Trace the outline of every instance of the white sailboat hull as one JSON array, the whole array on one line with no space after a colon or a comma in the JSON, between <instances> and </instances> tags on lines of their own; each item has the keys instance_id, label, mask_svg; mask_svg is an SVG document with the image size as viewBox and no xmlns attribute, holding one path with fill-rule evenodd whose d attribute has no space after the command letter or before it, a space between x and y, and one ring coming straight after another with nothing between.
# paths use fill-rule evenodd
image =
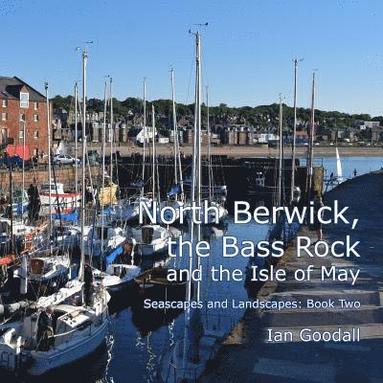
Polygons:
<instances>
[{"instance_id":1,"label":"white sailboat hull","mask_svg":"<svg viewBox=\"0 0 383 383\"><path fill-rule=\"evenodd\" d=\"M205 224L210 225L217 224L224 220L227 216L228 212L223 206L216 202L213 201L209 203L209 207L215 207L217 212L213 211L209 212L205 218L204 210L203 212L202 210L201 217L201 221Z\"/></svg>"},{"instance_id":2,"label":"white sailboat hull","mask_svg":"<svg viewBox=\"0 0 383 383\"><path fill-rule=\"evenodd\" d=\"M135 278L140 274L141 270L139 266L123 265L114 264L108 267L107 272L94 271L94 276L101 279L102 285L106 288L109 293L116 293L126 289L128 285L132 284ZM121 267L126 269L124 276L113 275L113 267Z\"/></svg>"},{"instance_id":3,"label":"white sailboat hull","mask_svg":"<svg viewBox=\"0 0 383 383\"><path fill-rule=\"evenodd\" d=\"M127 205L121 207L120 217L122 220L129 221L137 220L139 218L140 212L140 203L144 204L149 210L152 204L152 200L151 198L143 197L138 197L137 199L130 201L129 201Z\"/></svg>"},{"instance_id":4,"label":"white sailboat hull","mask_svg":"<svg viewBox=\"0 0 383 383\"><path fill-rule=\"evenodd\" d=\"M172 237L172 235L169 230L159 225L145 225L145 226L132 230L131 236L136 242L140 250L143 257L151 256L157 253L161 253L166 251L168 247L169 242Z\"/></svg>"},{"instance_id":5,"label":"white sailboat hull","mask_svg":"<svg viewBox=\"0 0 383 383\"><path fill-rule=\"evenodd\" d=\"M91 334L84 339L84 337L71 342L72 344L64 343L52 349L51 353L35 351L31 352L31 356L33 361L32 367L28 368L28 373L35 376L44 374L51 370L59 368L83 358L95 351L100 346L105 342L108 328L108 321L103 320L99 327L91 329Z\"/></svg>"},{"instance_id":6,"label":"white sailboat hull","mask_svg":"<svg viewBox=\"0 0 383 383\"><path fill-rule=\"evenodd\" d=\"M165 241L160 241L155 243L147 244L141 244L141 251L143 256L151 256L157 253L165 252L168 247L168 240Z\"/></svg>"},{"instance_id":7,"label":"white sailboat hull","mask_svg":"<svg viewBox=\"0 0 383 383\"><path fill-rule=\"evenodd\" d=\"M124 236L116 236L106 240L102 241L98 239L92 240L88 235L88 241L85 247L85 253L88 257L92 255L96 257L100 257L102 254L102 248L107 249L115 249L126 241L126 237Z\"/></svg>"},{"instance_id":8,"label":"white sailboat hull","mask_svg":"<svg viewBox=\"0 0 383 383\"><path fill-rule=\"evenodd\" d=\"M80 193L73 193L53 194L52 192L50 197L49 194L41 193L40 196L41 203L41 207L40 214L44 215L55 214L59 213L58 205L60 208L60 213L62 214L70 212L75 208L79 208L81 201L81 197Z\"/></svg>"},{"instance_id":9,"label":"white sailboat hull","mask_svg":"<svg viewBox=\"0 0 383 383\"><path fill-rule=\"evenodd\" d=\"M184 206L184 203L181 201L168 201L161 203L160 209L157 213L157 222L161 223L162 224L169 224L167 223L173 220L175 222L180 221L181 217L181 210ZM170 210L166 210L165 207L171 207L174 212L174 216L173 214ZM163 215L164 220L162 220L161 213L159 213L163 210L164 210ZM183 216L182 219L184 218Z\"/></svg>"}]
</instances>

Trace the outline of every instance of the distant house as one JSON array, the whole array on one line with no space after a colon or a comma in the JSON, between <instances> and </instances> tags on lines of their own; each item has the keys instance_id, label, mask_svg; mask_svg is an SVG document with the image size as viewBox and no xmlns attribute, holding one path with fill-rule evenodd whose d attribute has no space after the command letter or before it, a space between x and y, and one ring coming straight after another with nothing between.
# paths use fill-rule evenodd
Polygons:
<instances>
[{"instance_id":1,"label":"distant house","mask_svg":"<svg viewBox=\"0 0 383 383\"><path fill-rule=\"evenodd\" d=\"M383 128L377 127L375 127L371 129L371 142L381 142L383 139Z\"/></svg>"},{"instance_id":2,"label":"distant house","mask_svg":"<svg viewBox=\"0 0 383 383\"><path fill-rule=\"evenodd\" d=\"M380 124L380 122L378 121L358 121L358 125L360 130L364 130L368 129L379 128Z\"/></svg>"},{"instance_id":3,"label":"distant house","mask_svg":"<svg viewBox=\"0 0 383 383\"><path fill-rule=\"evenodd\" d=\"M0 77L0 144L21 144L26 143L32 155L37 155L42 151L46 152L48 145L47 135L48 131L47 126L47 115L46 100L43 94L42 94L17 77Z\"/></svg>"},{"instance_id":4,"label":"distant house","mask_svg":"<svg viewBox=\"0 0 383 383\"><path fill-rule=\"evenodd\" d=\"M279 136L275 134L271 133L257 133L256 135L255 133L255 138L259 144L266 144L270 142L278 141L279 140Z\"/></svg>"},{"instance_id":5,"label":"distant house","mask_svg":"<svg viewBox=\"0 0 383 383\"><path fill-rule=\"evenodd\" d=\"M308 142L308 134L306 130L297 130L296 133L296 143L299 144L304 144Z\"/></svg>"},{"instance_id":6,"label":"distant house","mask_svg":"<svg viewBox=\"0 0 383 383\"><path fill-rule=\"evenodd\" d=\"M152 127L148 126L142 128L138 134L136 136L136 141L137 143L142 145L144 142L148 143L152 141L153 137L153 131ZM154 129L154 137L157 136L157 131L158 130Z\"/></svg>"}]
</instances>

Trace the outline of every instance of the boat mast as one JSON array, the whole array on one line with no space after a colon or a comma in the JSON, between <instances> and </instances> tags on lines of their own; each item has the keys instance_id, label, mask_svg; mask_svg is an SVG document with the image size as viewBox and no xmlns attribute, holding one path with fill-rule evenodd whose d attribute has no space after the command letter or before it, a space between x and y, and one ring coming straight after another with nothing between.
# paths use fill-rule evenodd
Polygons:
<instances>
[{"instance_id":1,"label":"boat mast","mask_svg":"<svg viewBox=\"0 0 383 383\"><path fill-rule=\"evenodd\" d=\"M110 77L109 90L110 110L110 205L112 205L112 201L113 197L112 194L113 168L113 144L114 134L113 125L114 121L113 112L113 106L112 85L112 77Z\"/></svg>"},{"instance_id":2,"label":"boat mast","mask_svg":"<svg viewBox=\"0 0 383 383\"><path fill-rule=\"evenodd\" d=\"M78 153L78 85L77 80L74 85L74 89L75 107L75 116L74 120L75 128L75 193L78 193L78 167L77 163Z\"/></svg>"},{"instance_id":3,"label":"boat mast","mask_svg":"<svg viewBox=\"0 0 383 383\"><path fill-rule=\"evenodd\" d=\"M281 206L282 202L282 187L283 165L283 114L282 95L280 95L279 100L279 152L279 156L278 177L278 181L277 202L277 206Z\"/></svg>"},{"instance_id":4,"label":"boat mast","mask_svg":"<svg viewBox=\"0 0 383 383\"><path fill-rule=\"evenodd\" d=\"M294 197L295 181L295 172L296 150L296 139L297 117L297 81L298 59L294 59L294 112L293 129L292 152L291 177L290 200L291 205L293 202Z\"/></svg>"},{"instance_id":5,"label":"boat mast","mask_svg":"<svg viewBox=\"0 0 383 383\"><path fill-rule=\"evenodd\" d=\"M192 196L191 196L193 205L197 207L201 207L201 85L200 81L201 75L201 51L200 44L201 44L199 31L195 32L196 50L196 69L195 76L196 74L195 93L195 112L193 150L192 191ZM200 299L200 285L198 281L196 284L195 298L198 302ZM193 241L194 227L193 219L191 220L190 229L191 241ZM197 242L199 242L201 237L201 232L200 223L197 226ZM198 256L196 258L196 268L200 268L200 260ZM199 208L196 215L197 220L200 221L201 217L200 210Z\"/></svg>"},{"instance_id":6,"label":"boat mast","mask_svg":"<svg viewBox=\"0 0 383 383\"><path fill-rule=\"evenodd\" d=\"M9 205L10 211L9 209L10 218L11 232L10 253L12 254L14 250L16 252L15 240L14 229L13 231L14 226L13 205L13 178L12 176L13 172L11 158L7 157L9 165Z\"/></svg>"},{"instance_id":7,"label":"boat mast","mask_svg":"<svg viewBox=\"0 0 383 383\"><path fill-rule=\"evenodd\" d=\"M85 233L85 178L86 156L86 97L87 97L86 93L87 89L86 79L87 59L88 57L86 49L84 47L82 54L82 94L83 102L82 106L83 110L82 115L82 170L81 189L82 193L81 202L81 241L80 239L81 247L81 255L79 275L79 278L82 282L84 279L84 273L85 251L85 239L84 241Z\"/></svg>"},{"instance_id":8,"label":"boat mast","mask_svg":"<svg viewBox=\"0 0 383 383\"><path fill-rule=\"evenodd\" d=\"M179 170L180 179L182 178L181 167L179 155L178 137L177 124L176 114L175 93L175 89L174 70L175 69L171 68L171 82L172 104L173 126L174 149L174 182L176 186L179 182L178 173ZM181 200L183 200L183 186L180 181L181 191ZM178 192L175 195L176 202L178 198Z\"/></svg>"},{"instance_id":9,"label":"boat mast","mask_svg":"<svg viewBox=\"0 0 383 383\"><path fill-rule=\"evenodd\" d=\"M144 195L145 189L145 172L146 152L146 76L143 81L143 132L144 138L143 142L142 167L142 180L143 184L141 190L141 197L145 196Z\"/></svg>"},{"instance_id":10,"label":"boat mast","mask_svg":"<svg viewBox=\"0 0 383 383\"><path fill-rule=\"evenodd\" d=\"M197 232L196 231L197 243L201 240L201 216L200 212L201 204L201 81L201 63L200 34L198 30L194 33L196 46L195 55L196 68L195 73L195 102L194 125L193 150L192 177L192 184L191 197L192 207L196 207L199 209L192 216L190 220L190 241L193 246L194 240L194 220L196 220ZM186 312L185 317L185 324L183 348L183 373L185 374L187 361L196 362L189 359L189 348L197 346L193 343L188 344L188 337L192 336L193 330L190 323L193 317L196 322L202 323L200 310L197 308L191 311L190 307ZM189 257L189 276L187 294L187 300L190 302L192 298L192 284L191 277L193 269L193 257ZM193 296L196 301L200 301L201 291L201 282L197 281L194 288L194 292ZM195 269L199 269L201 266L200 258L196 253L196 265ZM195 333L194 335L198 337Z\"/></svg>"},{"instance_id":11,"label":"boat mast","mask_svg":"<svg viewBox=\"0 0 383 383\"><path fill-rule=\"evenodd\" d=\"M52 211L51 207L52 201L52 193L51 189L52 183L51 160L51 133L50 114L49 95L48 86L48 82L45 82L46 104L47 131L48 147L48 172L49 194L49 236L51 240L53 227L52 218Z\"/></svg>"},{"instance_id":12,"label":"boat mast","mask_svg":"<svg viewBox=\"0 0 383 383\"><path fill-rule=\"evenodd\" d=\"M107 103L107 82L105 79L104 86L104 112L103 116L102 135L102 184L101 186L102 194L100 194L101 216L101 254L103 253L104 247L104 211L103 211L105 203L105 150L106 142L105 144L106 138L106 125Z\"/></svg>"},{"instance_id":13,"label":"boat mast","mask_svg":"<svg viewBox=\"0 0 383 383\"><path fill-rule=\"evenodd\" d=\"M26 121L23 121L23 150L22 169L22 183L21 202L21 215L23 220L24 210L24 200L25 180L25 151L26 147L25 143L26 137Z\"/></svg>"},{"instance_id":14,"label":"boat mast","mask_svg":"<svg viewBox=\"0 0 383 383\"><path fill-rule=\"evenodd\" d=\"M156 160L155 155L156 157L155 148L155 109L153 103L152 105L152 196L153 202L154 202L156 195L156 179L155 175L156 171L155 165L156 167Z\"/></svg>"},{"instance_id":15,"label":"boat mast","mask_svg":"<svg viewBox=\"0 0 383 383\"><path fill-rule=\"evenodd\" d=\"M315 72L313 72L312 77L312 86L311 109L310 127L309 142L307 158L307 167L306 188L306 194L307 202L309 202L311 197L311 193L313 181L313 152L315 131Z\"/></svg>"},{"instance_id":16,"label":"boat mast","mask_svg":"<svg viewBox=\"0 0 383 383\"><path fill-rule=\"evenodd\" d=\"M206 87L206 97L207 117L207 141L208 139L207 147L208 167L208 178L209 198L210 203L212 200L213 177L212 170L211 149L211 139L210 124L209 103L209 90L207 85Z\"/></svg>"}]
</instances>

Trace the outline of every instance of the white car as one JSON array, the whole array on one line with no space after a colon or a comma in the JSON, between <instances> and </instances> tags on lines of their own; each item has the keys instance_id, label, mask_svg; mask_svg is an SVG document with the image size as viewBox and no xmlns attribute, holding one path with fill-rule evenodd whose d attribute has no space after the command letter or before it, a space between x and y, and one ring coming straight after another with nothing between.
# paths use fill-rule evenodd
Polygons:
<instances>
[{"instance_id":1,"label":"white car","mask_svg":"<svg viewBox=\"0 0 383 383\"><path fill-rule=\"evenodd\" d=\"M80 160L73 157L69 155L59 154L58 154L53 157L53 163L56 164L79 164L80 162Z\"/></svg>"}]
</instances>

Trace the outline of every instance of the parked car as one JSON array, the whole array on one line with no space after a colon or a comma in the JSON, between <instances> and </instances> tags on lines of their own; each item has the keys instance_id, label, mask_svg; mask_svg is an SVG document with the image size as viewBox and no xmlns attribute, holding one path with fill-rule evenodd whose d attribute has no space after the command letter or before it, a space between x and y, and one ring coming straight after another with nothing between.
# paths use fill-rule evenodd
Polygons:
<instances>
[{"instance_id":1,"label":"parked car","mask_svg":"<svg viewBox=\"0 0 383 383\"><path fill-rule=\"evenodd\" d=\"M71 164L79 164L80 162L80 160L73 157L69 155L59 154L58 154L53 157L53 163L56 164L62 165Z\"/></svg>"}]
</instances>

